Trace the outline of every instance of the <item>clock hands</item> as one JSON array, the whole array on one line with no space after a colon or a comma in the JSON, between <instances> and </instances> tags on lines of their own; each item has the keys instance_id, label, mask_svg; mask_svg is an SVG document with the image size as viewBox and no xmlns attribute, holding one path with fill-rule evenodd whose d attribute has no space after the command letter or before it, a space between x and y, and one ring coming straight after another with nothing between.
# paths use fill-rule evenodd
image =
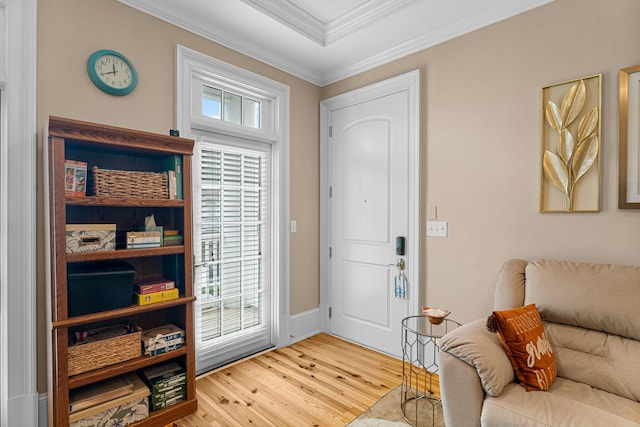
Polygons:
<instances>
[{"instance_id":1,"label":"clock hands","mask_svg":"<svg viewBox=\"0 0 640 427\"><path fill-rule=\"evenodd\" d=\"M106 72L102 72L100 73L101 75L112 74L115 76L117 74L117 70L115 68L115 64L112 64L113 70L113 71Z\"/></svg>"}]
</instances>

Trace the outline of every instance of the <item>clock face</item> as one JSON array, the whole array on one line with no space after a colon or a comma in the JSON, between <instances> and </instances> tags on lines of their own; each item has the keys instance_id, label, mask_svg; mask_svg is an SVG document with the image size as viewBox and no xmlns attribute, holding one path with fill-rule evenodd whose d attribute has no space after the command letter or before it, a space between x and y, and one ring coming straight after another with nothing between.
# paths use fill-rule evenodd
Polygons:
<instances>
[{"instance_id":1,"label":"clock face","mask_svg":"<svg viewBox=\"0 0 640 427\"><path fill-rule=\"evenodd\" d=\"M105 92L114 95L125 95L131 92L135 87L137 83L137 75L135 70L131 63L122 55L114 51L102 50L94 53L90 58L88 64L89 75L96 86Z\"/></svg>"}]
</instances>

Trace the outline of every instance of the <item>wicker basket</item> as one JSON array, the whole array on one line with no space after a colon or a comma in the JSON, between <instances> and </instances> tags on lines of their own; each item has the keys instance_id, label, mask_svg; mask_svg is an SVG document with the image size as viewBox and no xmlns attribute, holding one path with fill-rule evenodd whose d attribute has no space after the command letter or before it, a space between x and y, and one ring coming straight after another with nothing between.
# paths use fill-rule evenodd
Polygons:
<instances>
[{"instance_id":1,"label":"wicker basket","mask_svg":"<svg viewBox=\"0 0 640 427\"><path fill-rule=\"evenodd\" d=\"M75 375L115 364L141 356L141 328L135 327L134 331L128 334L85 344L73 345L68 347L68 372L69 376Z\"/></svg>"},{"instance_id":2,"label":"wicker basket","mask_svg":"<svg viewBox=\"0 0 640 427\"><path fill-rule=\"evenodd\" d=\"M95 196L112 197L128 197L135 198L166 199L169 197L168 192L168 176L166 172L157 173L153 172L127 171L118 170L100 169L96 166L92 167L93 177L93 193Z\"/></svg>"}]
</instances>

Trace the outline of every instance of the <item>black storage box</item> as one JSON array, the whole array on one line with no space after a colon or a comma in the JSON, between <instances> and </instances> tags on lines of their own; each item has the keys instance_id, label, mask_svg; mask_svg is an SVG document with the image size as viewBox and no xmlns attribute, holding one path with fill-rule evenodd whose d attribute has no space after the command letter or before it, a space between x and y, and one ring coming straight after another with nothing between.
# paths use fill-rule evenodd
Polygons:
<instances>
[{"instance_id":1,"label":"black storage box","mask_svg":"<svg viewBox=\"0 0 640 427\"><path fill-rule=\"evenodd\" d=\"M68 264L67 279L68 305L68 317L127 307L132 304L133 286L136 271L130 264L120 261L88 263Z\"/></svg>"}]
</instances>

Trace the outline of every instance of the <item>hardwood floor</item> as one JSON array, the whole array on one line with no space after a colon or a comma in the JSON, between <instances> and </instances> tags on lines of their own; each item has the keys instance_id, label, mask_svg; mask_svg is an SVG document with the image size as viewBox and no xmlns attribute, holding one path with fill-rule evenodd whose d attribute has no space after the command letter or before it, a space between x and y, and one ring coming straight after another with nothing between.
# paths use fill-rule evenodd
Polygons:
<instances>
[{"instance_id":1,"label":"hardwood floor","mask_svg":"<svg viewBox=\"0 0 640 427\"><path fill-rule=\"evenodd\" d=\"M402 371L402 361L326 334L319 334L287 347L271 351L203 376L196 381L199 411L175 422L179 427L238 426L275 426L279 427L328 426L345 426L381 397L401 383Z\"/></svg>"}]
</instances>

